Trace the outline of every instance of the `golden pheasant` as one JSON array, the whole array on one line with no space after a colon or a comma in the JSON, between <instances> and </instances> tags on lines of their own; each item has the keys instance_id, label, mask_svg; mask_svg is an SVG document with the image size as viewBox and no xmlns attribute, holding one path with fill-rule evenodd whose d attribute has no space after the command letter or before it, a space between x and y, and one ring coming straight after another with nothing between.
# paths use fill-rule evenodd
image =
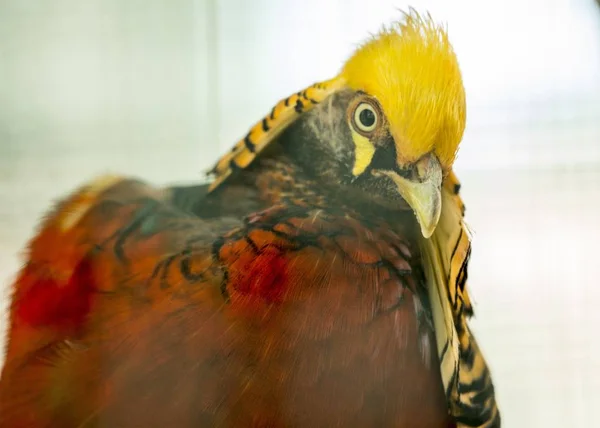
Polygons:
<instances>
[{"instance_id":1,"label":"golden pheasant","mask_svg":"<svg viewBox=\"0 0 600 428\"><path fill-rule=\"evenodd\" d=\"M452 166L465 126L465 95L458 63L444 27L412 11L358 48L335 78L311 86L279 102L211 171L214 177L208 185L162 189L125 177L102 177L84 186L57 205L30 244L27 261L13 287L7 357L0 384L0 427L412 427L500 427L500 419L490 374L466 322L473 311L465 288L471 241L463 221L464 208Z\"/></svg>"}]
</instances>

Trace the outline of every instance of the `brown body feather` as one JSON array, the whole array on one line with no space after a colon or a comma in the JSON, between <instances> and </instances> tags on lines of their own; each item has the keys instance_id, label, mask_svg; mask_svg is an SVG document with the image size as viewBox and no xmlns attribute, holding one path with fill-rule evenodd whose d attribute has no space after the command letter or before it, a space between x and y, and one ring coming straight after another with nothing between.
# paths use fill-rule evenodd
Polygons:
<instances>
[{"instance_id":1,"label":"brown body feather","mask_svg":"<svg viewBox=\"0 0 600 428\"><path fill-rule=\"evenodd\" d=\"M324 207L318 192L306 182L303 193L285 192L287 166L259 174L252 189L263 211L241 213L227 208L228 190L211 195L211 211L192 214L165 199L165 194L143 184L125 180L88 199L82 190L63 203L48 219L33 242L29 259L15 285L7 361L0 384L0 426L21 427L282 426L449 427L423 273L410 216L392 219L374 217L374 213L331 202ZM58 306L30 316L40 282L58 295L72 282L90 302L83 317L61 320L53 316L74 303L64 300L53 303ZM60 227L75 212L80 219L65 230Z\"/></svg>"}]
</instances>

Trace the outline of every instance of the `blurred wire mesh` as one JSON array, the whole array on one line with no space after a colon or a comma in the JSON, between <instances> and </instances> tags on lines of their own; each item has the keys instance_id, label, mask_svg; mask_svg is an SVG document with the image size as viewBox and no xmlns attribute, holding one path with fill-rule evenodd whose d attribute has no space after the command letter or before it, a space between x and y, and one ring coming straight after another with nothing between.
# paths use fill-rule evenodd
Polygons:
<instances>
[{"instance_id":1,"label":"blurred wire mesh","mask_svg":"<svg viewBox=\"0 0 600 428\"><path fill-rule=\"evenodd\" d=\"M51 202L96 174L111 171L137 176L157 184L202 180L202 171L280 98L318 80L334 75L357 43L399 15L398 8L406 8L407 2L342 0L293 2L270 0L158 0L150 3L139 0L41 1L3 0L0 4L0 220L0 281L7 286L20 265L19 253ZM464 189L468 221L474 232L474 250L469 277L477 316L473 324L492 368L507 427L594 426L592 415L600 400L600 339L595 328L600 324L595 244L600 241L597 219L600 199L600 13L593 0L517 1L411 1L418 10L429 10L437 20L446 21L463 70L469 103L468 127L456 167Z\"/></svg>"}]
</instances>

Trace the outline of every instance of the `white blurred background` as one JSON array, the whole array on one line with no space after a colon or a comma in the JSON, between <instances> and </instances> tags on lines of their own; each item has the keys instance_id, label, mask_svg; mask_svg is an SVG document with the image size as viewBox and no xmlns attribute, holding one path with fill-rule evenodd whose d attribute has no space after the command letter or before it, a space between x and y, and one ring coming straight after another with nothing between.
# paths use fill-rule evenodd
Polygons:
<instances>
[{"instance_id":1,"label":"white blurred background","mask_svg":"<svg viewBox=\"0 0 600 428\"><path fill-rule=\"evenodd\" d=\"M600 191L600 10L593 0L412 1L292 0L80 0L0 0L0 271L0 283L7 288L20 264L19 253L51 202L93 176L108 171L130 174L156 184L199 181L210 164L281 98L308 85L335 75L356 44L401 14L396 10L411 4L421 11L429 10L437 20L446 21L463 70L469 103L468 126L456 168L462 182L468 222L475 233L469 280L477 316L472 323L492 368L505 427L600 427L593 416L600 405L600 296L598 263Z\"/></svg>"}]
</instances>

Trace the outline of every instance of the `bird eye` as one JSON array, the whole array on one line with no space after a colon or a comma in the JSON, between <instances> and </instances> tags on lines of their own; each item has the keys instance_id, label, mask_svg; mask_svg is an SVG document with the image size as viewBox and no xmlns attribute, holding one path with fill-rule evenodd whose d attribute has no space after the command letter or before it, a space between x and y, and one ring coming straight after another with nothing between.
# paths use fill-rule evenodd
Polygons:
<instances>
[{"instance_id":1,"label":"bird eye","mask_svg":"<svg viewBox=\"0 0 600 428\"><path fill-rule=\"evenodd\" d=\"M354 122L359 131L367 133L372 132L376 127L378 118L377 113L374 107L369 103L363 102L358 105L354 113Z\"/></svg>"}]
</instances>

